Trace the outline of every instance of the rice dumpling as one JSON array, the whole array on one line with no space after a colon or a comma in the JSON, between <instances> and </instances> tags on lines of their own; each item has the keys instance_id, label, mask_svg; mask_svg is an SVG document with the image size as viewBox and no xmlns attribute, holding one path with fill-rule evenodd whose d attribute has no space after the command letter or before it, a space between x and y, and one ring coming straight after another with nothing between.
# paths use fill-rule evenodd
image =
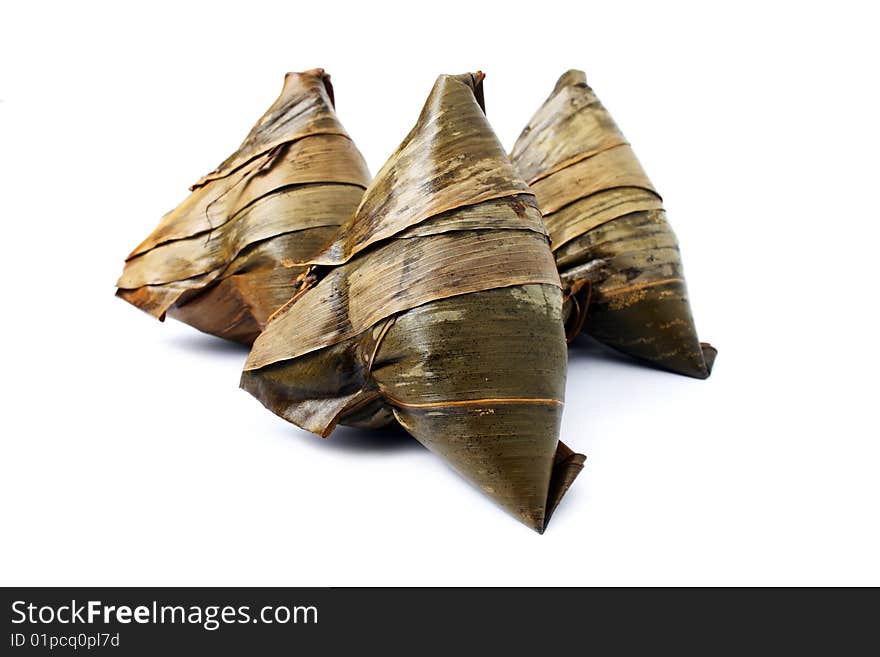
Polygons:
<instances>
[{"instance_id":1,"label":"rice dumpling","mask_svg":"<svg viewBox=\"0 0 880 657\"><path fill-rule=\"evenodd\" d=\"M304 268L283 267L282 263L306 260L320 249L357 207L370 178L364 159L336 117L330 77L321 69L287 74L281 95L259 121L236 152L191 187L192 194L164 218L154 232L129 254L116 294L163 321L166 313L203 331L250 345L272 313L291 298Z\"/></svg>"},{"instance_id":2,"label":"rice dumpling","mask_svg":"<svg viewBox=\"0 0 880 657\"><path fill-rule=\"evenodd\" d=\"M517 140L510 157L519 174L527 181L539 201L566 294L565 318L570 339L582 329L607 345L666 370L698 378L708 378L717 352L712 346L699 342L691 313L677 240L666 218L662 202L620 130L587 83L584 72L572 70L560 77L550 97L538 110Z\"/></svg>"},{"instance_id":3,"label":"rice dumpling","mask_svg":"<svg viewBox=\"0 0 880 657\"><path fill-rule=\"evenodd\" d=\"M535 197L515 171L487 121L482 104L482 74L440 75L416 124L368 188L356 213L312 261L295 297L272 317L256 341L242 373L241 385L269 409L294 424L325 437L339 424L376 428L395 422L525 524L542 533L559 501L581 469L585 459L558 441L563 404L567 354L562 317L562 288Z\"/></svg>"}]
</instances>

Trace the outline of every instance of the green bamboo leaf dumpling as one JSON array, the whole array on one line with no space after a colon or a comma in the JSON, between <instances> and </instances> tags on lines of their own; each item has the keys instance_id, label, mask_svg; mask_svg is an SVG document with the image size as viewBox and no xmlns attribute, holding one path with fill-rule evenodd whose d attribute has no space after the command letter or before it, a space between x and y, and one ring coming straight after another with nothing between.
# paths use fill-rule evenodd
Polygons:
<instances>
[{"instance_id":1,"label":"green bamboo leaf dumpling","mask_svg":"<svg viewBox=\"0 0 880 657\"><path fill-rule=\"evenodd\" d=\"M250 345L271 314L292 296L299 270L286 268L281 263L306 259L318 252L356 208L370 179L364 160L336 117L330 77L321 69L287 74L281 95L259 121L237 151L212 172L192 186L190 196L164 218L154 232L128 256L118 287L117 295L162 320L166 313L203 331Z\"/></svg>"},{"instance_id":2,"label":"green bamboo leaf dumpling","mask_svg":"<svg viewBox=\"0 0 880 657\"><path fill-rule=\"evenodd\" d=\"M395 422L530 528L543 532L554 508L581 469L584 459L558 441L567 368L560 282L534 196L519 177L486 120L482 106L482 74L440 75L414 128L373 181L355 214L315 259L296 297L274 315L255 342L242 374L241 386L281 417L321 436L329 435L337 423L372 428Z\"/></svg>"},{"instance_id":3,"label":"green bamboo leaf dumpling","mask_svg":"<svg viewBox=\"0 0 880 657\"><path fill-rule=\"evenodd\" d=\"M551 94L520 135L510 155L515 167L537 195L567 297L565 312L571 337L582 329L609 346L664 369L698 378L709 377L717 350L698 339L689 304L678 245L658 195L619 128L588 85L584 72L573 70L562 75Z\"/></svg>"}]
</instances>

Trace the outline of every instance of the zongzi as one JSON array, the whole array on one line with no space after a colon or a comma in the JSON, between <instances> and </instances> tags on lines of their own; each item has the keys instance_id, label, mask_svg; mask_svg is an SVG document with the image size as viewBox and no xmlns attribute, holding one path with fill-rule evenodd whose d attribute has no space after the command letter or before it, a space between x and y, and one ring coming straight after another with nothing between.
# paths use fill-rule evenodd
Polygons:
<instances>
[{"instance_id":1,"label":"zongzi","mask_svg":"<svg viewBox=\"0 0 880 657\"><path fill-rule=\"evenodd\" d=\"M370 178L362 156L335 116L333 91L329 77L322 69L287 74L281 95L259 121L237 151L212 172L193 185L190 197L164 217L154 232L129 255L118 285L117 295L162 320L168 314L206 332L250 345L272 314L293 295L302 269L283 267L282 263L306 260L320 249L357 207Z\"/></svg>"},{"instance_id":2,"label":"zongzi","mask_svg":"<svg viewBox=\"0 0 880 657\"><path fill-rule=\"evenodd\" d=\"M615 122L587 84L584 72L572 70L564 74L517 140L510 157L519 174L529 183L539 202L566 294L567 333L571 339L582 329L606 345L665 369L701 379L709 376L717 350L698 340L689 304L677 240L668 223L662 202Z\"/></svg>"},{"instance_id":3,"label":"zongzi","mask_svg":"<svg viewBox=\"0 0 880 657\"><path fill-rule=\"evenodd\" d=\"M337 423L376 428L394 421L521 521L542 533L559 501L581 469L585 458L559 442L567 359L560 282L534 196L515 171L487 121L482 106L482 74L439 76L416 125L369 186L357 211L310 265L296 296L270 319L263 333L256 340L242 374L241 386L279 416L321 436L329 435Z\"/></svg>"}]
</instances>

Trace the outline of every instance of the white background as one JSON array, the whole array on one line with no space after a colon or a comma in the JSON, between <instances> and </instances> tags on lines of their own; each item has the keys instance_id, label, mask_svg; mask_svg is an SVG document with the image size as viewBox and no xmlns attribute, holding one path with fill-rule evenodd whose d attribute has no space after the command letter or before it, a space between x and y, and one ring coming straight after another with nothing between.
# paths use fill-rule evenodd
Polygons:
<instances>
[{"instance_id":1,"label":"white background","mask_svg":"<svg viewBox=\"0 0 880 657\"><path fill-rule=\"evenodd\" d=\"M0 583L25 585L880 584L877 388L878 129L877 20L864 3L737 3L727 11L705 3L444 2L144 3L4 3L0 20L0 223L2 230L2 455L0 461ZM626 134L663 197L681 243L698 329L720 352L712 379L699 381L651 371L583 342L571 354L563 439L589 460L543 537L509 518L414 441L342 428L325 442L277 419L236 385L247 352L172 321L161 324L112 296L124 257L186 193L186 187L229 155L280 90L284 71L320 66L332 73L340 117L375 172L410 129L437 74L484 69L488 116L508 148L564 69L580 67Z\"/></svg>"}]
</instances>

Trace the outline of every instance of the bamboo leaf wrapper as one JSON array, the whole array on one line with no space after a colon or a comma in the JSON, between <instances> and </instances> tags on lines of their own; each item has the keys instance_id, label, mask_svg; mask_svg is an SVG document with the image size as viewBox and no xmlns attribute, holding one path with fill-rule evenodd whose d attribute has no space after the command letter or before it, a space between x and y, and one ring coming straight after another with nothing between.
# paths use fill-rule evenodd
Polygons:
<instances>
[{"instance_id":1,"label":"bamboo leaf wrapper","mask_svg":"<svg viewBox=\"0 0 880 657\"><path fill-rule=\"evenodd\" d=\"M708 378L717 352L710 344L700 343L692 317L677 240L667 220L661 200L617 125L587 84L584 72L572 70L565 73L519 137L510 156L515 166L537 196L568 299L565 314L574 333L582 329L609 346L661 368L697 378ZM589 308L578 305L574 290L589 289Z\"/></svg>"},{"instance_id":2,"label":"bamboo leaf wrapper","mask_svg":"<svg viewBox=\"0 0 880 657\"><path fill-rule=\"evenodd\" d=\"M534 196L512 166L486 120L482 106L482 74L439 77L414 128L370 185L356 213L309 264L311 273L296 297L274 315L254 345L242 375L241 385L276 414L316 434L328 437L337 423L375 428L395 422L521 521L541 533L559 501L581 469L585 458L559 442L567 357L562 317L561 285Z\"/></svg>"},{"instance_id":3,"label":"bamboo leaf wrapper","mask_svg":"<svg viewBox=\"0 0 880 657\"><path fill-rule=\"evenodd\" d=\"M296 280L305 268L285 268L281 263L305 260L319 251L357 207L370 178L364 160L335 115L333 94L328 75L321 69L287 74L281 95L259 121L237 151L212 172L193 184L189 198L163 218L153 233L129 254L117 286L117 295L158 318L169 315L211 334L250 344L272 314L296 292Z\"/></svg>"}]
</instances>

